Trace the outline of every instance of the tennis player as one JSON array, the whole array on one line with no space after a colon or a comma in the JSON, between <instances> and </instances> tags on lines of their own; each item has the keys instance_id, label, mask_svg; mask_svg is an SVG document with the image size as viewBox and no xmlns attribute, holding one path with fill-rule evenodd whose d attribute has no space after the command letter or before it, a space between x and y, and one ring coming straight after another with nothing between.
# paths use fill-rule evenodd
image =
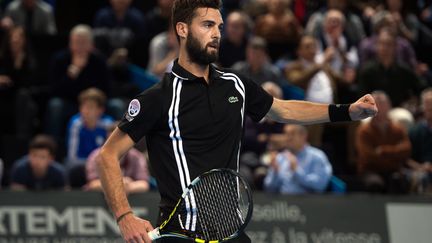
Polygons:
<instances>
[{"instance_id":1,"label":"tennis player","mask_svg":"<svg viewBox=\"0 0 432 243\"><path fill-rule=\"evenodd\" d=\"M213 168L230 168L237 171L245 116L249 116L255 121L259 121L264 117L283 123L306 124L341 121L359 120L375 115L377 111L374 100L370 95L366 95L351 105L331 105L297 101L286 101L273 98L250 79L230 70L220 69L211 64L217 60L223 22L220 11L220 0L176 0L173 7L172 20L180 45L179 58L174 63L171 73L166 73L161 82L140 94L131 101L124 118L101 149L99 159L100 175L106 198L116 218L124 241L137 243L150 242L147 232L153 230L151 223L147 220L134 216L124 191L119 163L119 158L144 136L147 142L149 156L161 197L159 221L166 219L186 186L198 175ZM249 238L243 234L235 242L250 242ZM177 240L169 240L163 242L177 242Z\"/></svg>"}]
</instances>

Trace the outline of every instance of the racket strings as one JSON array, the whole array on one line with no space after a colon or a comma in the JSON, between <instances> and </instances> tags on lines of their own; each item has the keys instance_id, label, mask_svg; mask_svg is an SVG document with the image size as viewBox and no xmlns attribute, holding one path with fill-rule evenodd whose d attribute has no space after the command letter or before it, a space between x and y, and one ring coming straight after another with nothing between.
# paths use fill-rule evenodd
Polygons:
<instances>
[{"instance_id":1,"label":"racket strings","mask_svg":"<svg viewBox=\"0 0 432 243\"><path fill-rule=\"evenodd\" d=\"M219 239L223 239L233 235L242 225L246 216L247 205L240 205L245 202L241 189L244 186L240 180L234 174L224 173L214 173L202 178L201 181L192 189L195 193L197 210L197 227L195 232L196 236L205 240Z\"/></svg>"}]
</instances>

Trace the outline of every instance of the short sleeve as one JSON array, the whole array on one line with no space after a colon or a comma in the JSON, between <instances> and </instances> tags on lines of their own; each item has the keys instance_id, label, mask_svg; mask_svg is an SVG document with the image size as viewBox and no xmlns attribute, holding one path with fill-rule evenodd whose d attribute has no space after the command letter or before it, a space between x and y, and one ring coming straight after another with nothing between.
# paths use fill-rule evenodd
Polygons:
<instances>
[{"instance_id":1,"label":"short sleeve","mask_svg":"<svg viewBox=\"0 0 432 243\"><path fill-rule=\"evenodd\" d=\"M260 86L254 82L250 79L245 78L245 83L244 81L246 93L246 112L250 118L256 122L260 121L269 111L273 103L273 97L269 94Z\"/></svg>"},{"instance_id":2,"label":"short sleeve","mask_svg":"<svg viewBox=\"0 0 432 243\"><path fill-rule=\"evenodd\" d=\"M136 143L147 134L152 130L157 123L161 116L162 112L162 96L161 91L156 86L147 90L138 96L129 103L128 108L123 118L118 126L120 130L128 134L135 143Z\"/></svg>"}]
</instances>

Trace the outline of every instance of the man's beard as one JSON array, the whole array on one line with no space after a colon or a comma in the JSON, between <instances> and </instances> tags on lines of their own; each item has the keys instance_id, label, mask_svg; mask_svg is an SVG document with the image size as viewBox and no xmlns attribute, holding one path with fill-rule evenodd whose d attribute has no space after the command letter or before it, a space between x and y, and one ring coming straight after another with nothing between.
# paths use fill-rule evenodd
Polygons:
<instances>
[{"instance_id":1,"label":"man's beard","mask_svg":"<svg viewBox=\"0 0 432 243\"><path fill-rule=\"evenodd\" d=\"M208 46L207 45L203 48L201 48L201 45L198 39L197 39L191 34L189 34L186 41L186 49L189 55L189 58L194 62L201 65L207 65L214 62L218 59L218 50L212 52L208 52L207 50ZM213 44L219 46L218 42L214 41Z\"/></svg>"}]
</instances>

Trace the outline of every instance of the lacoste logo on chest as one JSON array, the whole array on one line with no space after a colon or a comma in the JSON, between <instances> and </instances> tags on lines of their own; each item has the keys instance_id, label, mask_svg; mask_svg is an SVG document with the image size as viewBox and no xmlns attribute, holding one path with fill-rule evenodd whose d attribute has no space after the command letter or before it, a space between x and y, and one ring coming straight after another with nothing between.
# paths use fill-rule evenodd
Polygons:
<instances>
[{"instance_id":1,"label":"lacoste logo on chest","mask_svg":"<svg viewBox=\"0 0 432 243\"><path fill-rule=\"evenodd\" d=\"M234 96L230 96L228 99L228 102L231 103L235 103L239 101L238 97Z\"/></svg>"}]
</instances>

